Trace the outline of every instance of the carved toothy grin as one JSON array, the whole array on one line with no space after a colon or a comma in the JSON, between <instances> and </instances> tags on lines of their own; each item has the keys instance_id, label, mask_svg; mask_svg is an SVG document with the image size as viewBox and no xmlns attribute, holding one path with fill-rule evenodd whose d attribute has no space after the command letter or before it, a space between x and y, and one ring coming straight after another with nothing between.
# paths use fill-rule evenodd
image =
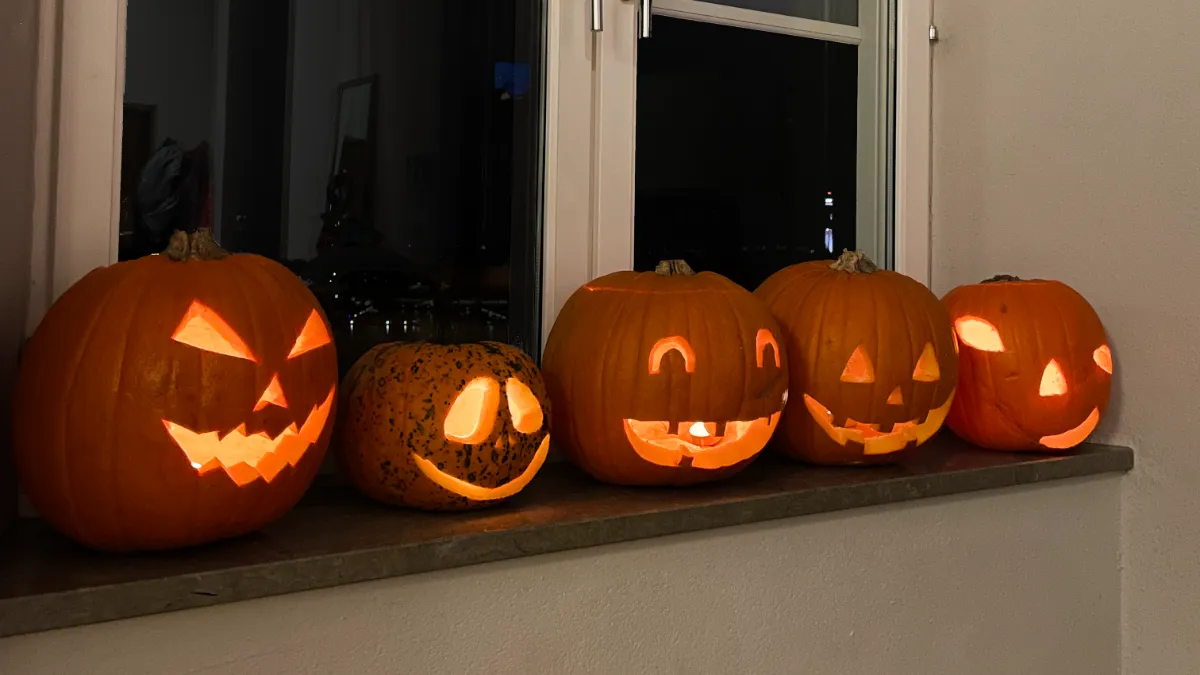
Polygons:
<instances>
[{"instance_id":1,"label":"carved toothy grin","mask_svg":"<svg viewBox=\"0 0 1200 675\"><path fill-rule=\"evenodd\" d=\"M678 423L678 427L665 421L642 421L631 419L623 419L623 427L630 444L641 458L656 465L673 467L681 465L686 457L693 468L712 469L727 467L751 458L763 449L773 432L782 413L778 413L748 421L732 421L721 424L710 422ZM676 427L676 433L670 430Z\"/></svg>"},{"instance_id":2,"label":"carved toothy grin","mask_svg":"<svg viewBox=\"0 0 1200 675\"><path fill-rule=\"evenodd\" d=\"M299 428L294 423L273 438L264 431L247 435L244 423L220 438L217 431L198 433L169 420L162 420L168 433L184 453L192 466L201 475L222 467L237 486L249 484L260 477L268 483L287 465L296 466L310 446L316 443L326 425L334 401L335 387L323 402L315 406Z\"/></svg>"},{"instance_id":3,"label":"carved toothy grin","mask_svg":"<svg viewBox=\"0 0 1200 675\"><path fill-rule=\"evenodd\" d=\"M870 424L847 419L845 426L835 426L833 415L827 408L814 398L805 393L804 402L811 416L832 440L843 446L852 441L863 445L863 455L882 455L901 451L911 443L921 444L938 431L949 412L956 391L951 391L945 402L937 408L930 410L923 423L915 419L894 424L890 430L882 431L879 424Z\"/></svg>"}]
</instances>

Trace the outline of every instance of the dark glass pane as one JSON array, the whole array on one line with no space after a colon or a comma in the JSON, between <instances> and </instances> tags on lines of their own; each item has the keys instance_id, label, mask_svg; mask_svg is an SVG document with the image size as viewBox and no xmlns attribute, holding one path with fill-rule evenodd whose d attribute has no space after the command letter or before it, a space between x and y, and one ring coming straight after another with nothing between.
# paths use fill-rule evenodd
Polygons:
<instances>
[{"instance_id":1,"label":"dark glass pane","mask_svg":"<svg viewBox=\"0 0 1200 675\"><path fill-rule=\"evenodd\" d=\"M802 18L848 25L858 25L858 0L703 0L706 2Z\"/></svg>"},{"instance_id":2,"label":"dark glass pane","mask_svg":"<svg viewBox=\"0 0 1200 675\"><path fill-rule=\"evenodd\" d=\"M121 259L162 250L172 230L211 226L224 248L278 259L311 285L333 324L343 370L369 348L382 341L427 339L507 341L527 349L536 348L540 291L540 195L542 3L538 0L129 0L122 184Z\"/></svg>"},{"instance_id":3,"label":"dark glass pane","mask_svg":"<svg viewBox=\"0 0 1200 675\"><path fill-rule=\"evenodd\" d=\"M799 261L828 258L831 250L855 247L857 50L854 46L657 16L653 38L640 41L638 55L635 268L650 271L660 259L685 258L695 269L717 271L752 290L774 271Z\"/></svg>"}]
</instances>

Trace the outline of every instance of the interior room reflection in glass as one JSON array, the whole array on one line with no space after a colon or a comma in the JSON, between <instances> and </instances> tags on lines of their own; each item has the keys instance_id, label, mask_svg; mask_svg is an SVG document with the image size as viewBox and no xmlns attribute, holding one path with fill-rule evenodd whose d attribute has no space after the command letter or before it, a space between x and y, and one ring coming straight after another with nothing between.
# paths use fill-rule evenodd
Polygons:
<instances>
[{"instance_id":1,"label":"interior room reflection in glass","mask_svg":"<svg viewBox=\"0 0 1200 675\"><path fill-rule=\"evenodd\" d=\"M122 260L163 250L172 230L211 227L224 248L279 259L311 286L331 321L343 371L375 343L395 340L506 341L530 350L538 344L539 222L543 1L527 0L128 0L122 167L120 255Z\"/></svg>"},{"instance_id":2,"label":"interior room reflection in glass","mask_svg":"<svg viewBox=\"0 0 1200 675\"><path fill-rule=\"evenodd\" d=\"M752 290L774 271L792 263L830 257L832 253L856 246L857 46L660 16L655 16L653 37L638 42L635 269L652 270L658 260L683 258L696 269L719 272Z\"/></svg>"}]
</instances>

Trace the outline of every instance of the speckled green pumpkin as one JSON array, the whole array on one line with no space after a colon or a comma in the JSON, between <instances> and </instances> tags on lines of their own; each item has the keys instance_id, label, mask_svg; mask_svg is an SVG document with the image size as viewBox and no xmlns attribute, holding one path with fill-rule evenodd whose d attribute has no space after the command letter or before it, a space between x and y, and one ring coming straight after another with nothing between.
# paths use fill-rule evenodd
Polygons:
<instances>
[{"instance_id":1,"label":"speckled green pumpkin","mask_svg":"<svg viewBox=\"0 0 1200 675\"><path fill-rule=\"evenodd\" d=\"M366 495L381 502L429 510L465 510L497 504L512 495L495 498L463 495L471 492L502 492L530 480L545 458L544 441L548 446L550 405L543 379L535 363L519 349L500 343L486 342L474 344L440 345L425 343L391 343L378 345L361 357L345 377L340 394L338 423L334 444L343 472ZM488 436L477 443L461 443L446 437L444 420L465 386L479 378L490 378L499 385L500 394ZM536 429L524 433L514 426L507 388L511 377L525 385L540 405L542 420ZM473 487L445 487L429 477L428 467ZM429 460L424 471L418 459Z\"/></svg>"}]
</instances>

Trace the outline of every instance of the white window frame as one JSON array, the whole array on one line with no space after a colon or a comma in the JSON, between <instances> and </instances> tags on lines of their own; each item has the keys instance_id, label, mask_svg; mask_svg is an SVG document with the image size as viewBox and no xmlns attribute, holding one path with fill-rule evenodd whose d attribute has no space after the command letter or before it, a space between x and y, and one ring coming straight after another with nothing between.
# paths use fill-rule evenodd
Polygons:
<instances>
[{"instance_id":1,"label":"white window frame","mask_svg":"<svg viewBox=\"0 0 1200 675\"><path fill-rule=\"evenodd\" d=\"M568 295L592 277L632 266L633 245L636 87L636 54L639 4L638 0L602 0L604 30L591 32L590 1L559 2L553 32L560 48L551 52L548 129L559 150L548 157L548 166L559 160L558 183L547 182L547 229L543 305L543 339ZM895 0L896 34L876 18L888 8L888 0L880 0L873 11L860 11L860 26L846 26L689 0L654 0L652 14L707 21L853 44L869 40L896 41L895 75L894 184L886 185L887 129L881 129L874 110L860 111L859 134L877 133L875 171L859 173L859 194L884 197L889 187L893 195L893 228L891 245L894 269L928 285L930 281L930 236L931 42L932 0ZM887 199L859 201L859 212L872 214L868 219L860 218L859 239L863 247L878 251L887 250L886 233L872 224L886 220ZM874 77L860 78L860 99L886 100L865 87L886 87L886 50L875 50L880 59L859 66L874 69Z\"/></svg>"},{"instance_id":2,"label":"white window frame","mask_svg":"<svg viewBox=\"0 0 1200 675\"><path fill-rule=\"evenodd\" d=\"M612 204L633 204L632 172L634 147L632 134L603 138L604 129L632 129L633 119L613 119L613 115L634 115L636 34L636 0L601 0L606 15L605 30L593 33L590 0L547 0L545 185L542 299L543 341L564 301L576 288L595 276L632 265L632 212L614 212ZM115 262L118 253L119 191L125 47L126 0L40 0L40 64L54 64L38 73L34 214L28 330L30 334L53 301L88 271ZM931 51L928 36L933 0L895 0L898 4L895 190L895 268L929 284L930 116ZM849 32L849 28L794 18L786 23L796 35L812 30ZM692 0L658 0L657 14L686 13ZM723 8L738 14L733 20L755 21L754 11Z\"/></svg>"}]
</instances>

